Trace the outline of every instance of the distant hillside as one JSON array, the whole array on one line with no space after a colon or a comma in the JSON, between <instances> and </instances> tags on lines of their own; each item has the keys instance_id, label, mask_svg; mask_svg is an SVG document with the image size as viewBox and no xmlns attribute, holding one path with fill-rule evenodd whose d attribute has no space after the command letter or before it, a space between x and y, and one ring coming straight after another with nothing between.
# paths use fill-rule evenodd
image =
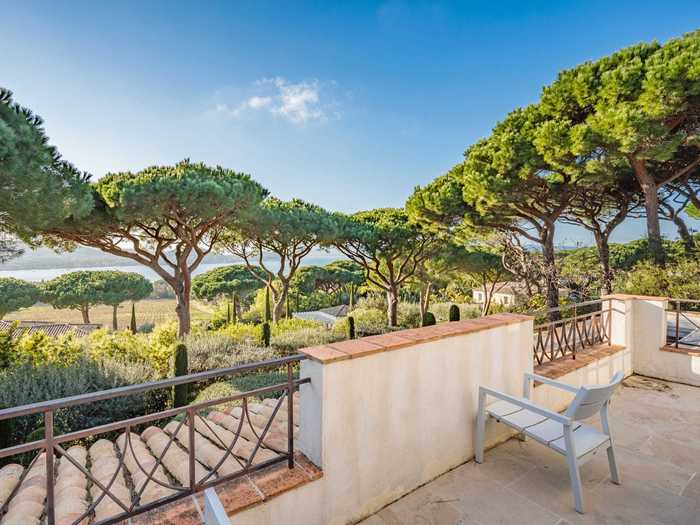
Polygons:
<instances>
[{"instance_id":1,"label":"distant hillside","mask_svg":"<svg viewBox=\"0 0 700 525\"><path fill-rule=\"evenodd\" d=\"M22 270L95 267L134 266L135 262L124 258L111 255L92 248L78 247L72 252L57 253L50 249L42 247L33 250L25 245L24 254L4 264L0 264L0 271L7 270ZM237 258L231 256L216 254L211 254L204 259L203 263L215 264L240 262ZM341 257L336 252L328 253L318 250L309 254L309 258L324 258L335 259Z\"/></svg>"}]
</instances>

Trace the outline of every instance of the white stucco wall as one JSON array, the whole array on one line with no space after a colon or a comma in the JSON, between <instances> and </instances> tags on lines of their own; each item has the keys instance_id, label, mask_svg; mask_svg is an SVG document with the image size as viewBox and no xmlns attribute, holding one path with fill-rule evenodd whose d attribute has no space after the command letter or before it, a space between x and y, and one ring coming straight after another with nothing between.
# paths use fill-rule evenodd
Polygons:
<instances>
[{"instance_id":1,"label":"white stucco wall","mask_svg":"<svg viewBox=\"0 0 700 525\"><path fill-rule=\"evenodd\" d=\"M624 310L627 315L614 317L613 330L620 338L624 328L625 345L631 350L633 358L633 368L635 373L652 377L694 385L700 386L700 358L694 356L660 350L666 344L667 320L666 313L667 301L659 298L637 298L614 300L614 308Z\"/></svg>"},{"instance_id":2,"label":"white stucco wall","mask_svg":"<svg viewBox=\"0 0 700 525\"><path fill-rule=\"evenodd\" d=\"M532 370L532 324L530 320L517 323L326 364L308 360L302 364L302 377L311 377L311 384L301 386L301 422L300 449L325 472L322 478L237 515L232 519L235 524L264 525L282 523L290 525L336 525L357 522L387 504L472 457L478 386L482 384L522 396L523 372ZM619 369L627 375L636 373L700 386L700 358L660 351L666 339L665 299L612 295L611 343L625 349L563 376L559 380L574 386L607 383ZM544 384L535 388L532 399L556 410L562 410L570 403L571 396ZM493 423L487 430L487 444L492 446L510 436L504 426Z\"/></svg>"},{"instance_id":3,"label":"white stucco wall","mask_svg":"<svg viewBox=\"0 0 700 525\"><path fill-rule=\"evenodd\" d=\"M570 385L578 387L585 385L605 384L610 382L615 373L622 370L626 377L632 375L633 371L632 364L632 353L630 349L626 348L610 356L606 356L583 367L557 378L557 380ZM567 408L573 398L573 394L567 392L545 384L542 384L534 388L532 398L535 402L556 411L562 411Z\"/></svg>"},{"instance_id":4,"label":"white stucco wall","mask_svg":"<svg viewBox=\"0 0 700 525\"><path fill-rule=\"evenodd\" d=\"M323 478L234 516L235 524L263 525L276 523L314 525L353 523L472 457L474 428L478 399L478 385L483 384L521 396L523 372L532 370L532 320L516 323L351 359L325 364L309 360L303 362L301 375L311 377L311 384L301 387L301 432L299 448L323 469ZM494 424L488 427L487 444L492 446L510 436L508 428Z\"/></svg>"}]
</instances>

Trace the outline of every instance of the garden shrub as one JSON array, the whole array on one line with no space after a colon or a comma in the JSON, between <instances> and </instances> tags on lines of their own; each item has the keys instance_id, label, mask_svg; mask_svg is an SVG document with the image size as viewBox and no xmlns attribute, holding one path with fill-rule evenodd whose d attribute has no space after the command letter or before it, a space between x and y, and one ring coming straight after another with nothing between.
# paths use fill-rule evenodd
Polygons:
<instances>
[{"instance_id":1,"label":"garden shrub","mask_svg":"<svg viewBox=\"0 0 700 525\"><path fill-rule=\"evenodd\" d=\"M354 339L356 338L355 331L355 322L353 317L352 316L348 316L346 320L347 326L347 339Z\"/></svg>"},{"instance_id":2,"label":"garden shrub","mask_svg":"<svg viewBox=\"0 0 700 525\"><path fill-rule=\"evenodd\" d=\"M258 337L259 329L256 325L247 323L238 323L234 324L230 324L219 330L217 332L229 336L233 341L252 343L256 341Z\"/></svg>"},{"instance_id":3,"label":"garden shrub","mask_svg":"<svg viewBox=\"0 0 700 525\"><path fill-rule=\"evenodd\" d=\"M359 298L356 302L355 307L357 309L375 309L383 311L386 311L387 307L386 297L381 293L370 293L363 297Z\"/></svg>"},{"instance_id":4,"label":"garden shrub","mask_svg":"<svg viewBox=\"0 0 700 525\"><path fill-rule=\"evenodd\" d=\"M287 374L286 369L276 370L265 370L242 376L238 376L231 379L231 383L238 392L245 392L287 382ZM276 391L261 396L266 398L275 397L280 397L284 391ZM294 369L294 377L298 379L298 370Z\"/></svg>"},{"instance_id":5,"label":"garden shrub","mask_svg":"<svg viewBox=\"0 0 700 525\"><path fill-rule=\"evenodd\" d=\"M375 335L384 333L388 330L387 325L387 318L386 311L373 308L356 307L352 312L352 314L355 320L356 332L359 336Z\"/></svg>"},{"instance_id":6,"label":"garden shrub","mask_svg":"<svg viewBox=\"0 0 700 525\"><path fill-rule=\"evenodd\" d=\"M14 344L13 355L11 362L16 365L23 364L28 364L32 366L38 366L43 364L52 363L63 365L67 365L72 363L78 359L82 353L82 346L75 337L71 334L64 335L59 337L52 337L41 331L23 334Z\"/></svg>"},{"instance_id":7,"label":"garden shrub","mask_svg":"<svg viewBox=\"0 0 700 525\"><path fill-rule=\"evenodd\" d=\"M321 326L314 328L307 328L284 332L272 336L270 346L277 350L280 356L286 355L297 352L301 348L326 344L346 339L344 332L333 329L329 330ZM345 319L337 322L340 323L345 323Z\"/></svg>"},{"instance_id":8,"label":"garden shrub","mask_svg":"<svg viewBox=\"0 0 700 525\"><path fill-rule=\"evenodd\" d=\"M270 347L270 340L271 334L270 323L266 321L260 325L259 332L259 342L260 346L266 347Z\"/></svg>"},{"instance_id":9,"label":"garden shrub","mask_svg":"<svg viewBox=\"0 0 700 525\"><path fill-rule=\"evenodd\" d=\"M242 343L223 332L209 332L201 334L190 334L184 340L188 350L188 361L190 373L235 366L252 362L273 359L280 355L272 348L263 348L247 343Z\"/></svg>"},{"instance_id":10,"label":"garden shrub","mask_svg":"<svg viewBox=\"0 0 700 525\"><path fill-rule=\"evenodd\" d=\"M223 398L224 397L232 396L241 393L231 383L230 381L221 381L210 384L199 392L191 404L195 404L199 403ZM242 404L242 400L233 400L217 405L213 406L208 409L203 409L197 413L201 414L205 414L212 410L226 410Z\"/></svg>"},{"instance_id":11,"label":"garden shrub","mask_svg":"<svg viewBox=\"0 0 700 525\"><path fill-rule=\"evenodd\" d=\"M399 327L404 328L414 328L420 326L420 308L418 304L404 301L398 303L397 312L397 322Z\"/></svg>"},{"instance_id":12,"label":"garden shrub","mask_svg":"<svg viewBox=\"0 0 700 525\"><path fill-rule=\"evenodd\" d=\"M431 326L436 324L436 319L434 315L430 311L426 311L423 317L422 324L422 326Z\"/></svg>"},{"instance_id":13,"label":"garden shrub","mask_svg":"<svg viewBox=\"0 0 700 525\"><path fill-rule=\"evenodd\" d=\"M146 363L159 374L159 377L165 377L169 374L170 364L175 339L175 326L172 322L159 326L151 335L139 334L132 334L129 330L109 331L102 329L93 331L84 342L88 354L95 359L110 358L127 362Z\"/></svg>"},{"instance_id":14,"label":"garden shrub","mask_svg":"<svg viewBox=\"0 0 700 525\"><path fill-rule=\"evenodd\" d=\"M80 355L68 366L55 362L33 366L26 363L0 373L0 407L11 407L150 381L156 378L156 373L145 363L132 364L108 359L97 362L84 355ZM153 392L84 404L56 411L54 418L57 433L74 431L154 412L166 408L169 392L162 390ZM10 435L5 441L14 444L24 442L28 435L43 426L43 414L11 419L9 426Z\"/></svg>"},{"instance_id":15,"label":"garden shrub","mask_svg":"<svg viewBox=\"0 0 700 525\"><path fill-rule=\"evenodd\" d=\"M16 355L16 342L12 336L12 329L8 330L4 330L0 331L0 371L12 365Z\"/></svg>"},{"instance_id":16,"label":"garden shrub","mask_svg":"<svg viewBox=\"0 0 700 525\"><path fill-rule=\"evenodd\" d=\"M323 324L312 320L295 318L285 318L271 324L271 332L273 336L288 332L306 329L322 328Z\"/></svg>"}]
</instances>

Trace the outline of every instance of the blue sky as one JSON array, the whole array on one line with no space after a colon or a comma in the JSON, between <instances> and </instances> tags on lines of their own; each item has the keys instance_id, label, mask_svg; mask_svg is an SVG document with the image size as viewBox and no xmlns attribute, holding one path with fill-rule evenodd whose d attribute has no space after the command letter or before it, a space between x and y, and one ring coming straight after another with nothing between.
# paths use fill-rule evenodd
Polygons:
<instances>
[{"instance_id":1,"label":"blue sky","mask_svg":"<svg viewBox=\"0 0 700 525\"><path fill-rule=\"evenodd\" d=\"M699 27L700 9L696 1L634 2L507 1L493 2L261 2L14 2L3 5L0 35L1 53L0 84L13 90L17 100L45 118L47 132L64 157L98 177L109 171L137 170L153 164L171 164L185 157L248 172L280 198L300 197L331 209L348 212L382 206L401 206L416 184L425 184L457 163L468 145L486 134L512 108L537 100L541 88L553 80L558 71L642 40L664 40ZM558 243L589 242L586 233L563 226ZM634 239L644 232L640 223L629 223L616 240Z\"/></svg>"}]
</instances>

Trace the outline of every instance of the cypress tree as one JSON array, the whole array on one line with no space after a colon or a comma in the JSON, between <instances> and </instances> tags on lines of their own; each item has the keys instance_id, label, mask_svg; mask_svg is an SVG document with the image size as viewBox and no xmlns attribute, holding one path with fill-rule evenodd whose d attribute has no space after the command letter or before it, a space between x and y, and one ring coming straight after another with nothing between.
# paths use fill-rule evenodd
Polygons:
<instances>
[{"instance_id":1,"label":"cypress tree","mask_svg":"<svg viewBox=\"0 0 700 525\"><path fill-rule=\"evenodd\" d=\"M265 306L264 319L265 323L269 323L271 319L270 293L269 286L266 286L265 291Z\"/></svg>"},{"instance_id":2,"label":"cypress tree","mask_svg":"<svg viewBox=\"0 0 700 525\"><path fill-rule=\"evenodd\" d=\"M130 330L132 334L136 334L137 330L136 318L135 309L135 303L132 302L131 314L130 325Z\"/></svg>"},{"instance_id":3,"label":"cypress tree","mask_svg":"<svg viewBox=\"0 0 700 525\"><path fill-rule=\"evenodd\" d=\"M187 348L183 343L179 343L175 346L174 355L174 376L177 377L187 375L188 371L188 363ZM187 405L189 385L187 384L180 385L176 385L173 389L173 405L175 408Z\"/></svg>"}]
</instances>

